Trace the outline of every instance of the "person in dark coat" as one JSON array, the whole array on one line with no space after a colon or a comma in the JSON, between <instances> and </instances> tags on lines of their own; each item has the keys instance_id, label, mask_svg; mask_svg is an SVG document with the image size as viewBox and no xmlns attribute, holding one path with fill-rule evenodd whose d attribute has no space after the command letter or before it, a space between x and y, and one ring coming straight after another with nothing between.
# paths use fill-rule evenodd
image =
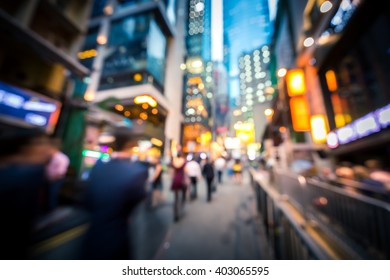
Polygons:
<instances>
[{"instance_id":1,"label":"person in dark coat","mask_svg":"<svg viewBox=\"0 0 390 280\"><path fill-rule=\"evenodd\" d=\"M131 145L127 135L116 135L116 145L119 152L113 153L111 159L105 161L99 160L92 170L90 174L86 197L87 208L90 212L91 216L91 223L86 235L83 255L82 259L131 259L132 257L130 246L130 232L128 229L128 219L130 214L137 204L143 200L146 196L145 186L148 176L148 168L144 163L130 161L130 154L127 152Z\"/></svg>"},{"instance_id":2,"label":"person in dark coat","mask_svg":"<svg viewBox=\"0 0 390 280\"><path fill-rule=\"evenodd\" d=\"M207 159L206 157L205 163L203 167L202 173L206 180L207 186L207 201L210 202L211 200L212 187L214 176L214 169L213 164L208 157Z\"/></svg>"},{"instance_id":3,"label":"person in dark coat","mask_svg":"<svg viewBox=\"0 0 390 280\"><path fill-rule=\"evenodd\" d=\"M41 131L33 129L21 129L16 131L0 131L0 219L1 223L0 238L0 259L27 259L31 257L28 252L31 241L31 237L34 221L40 213L40 197L42 192L49 183L46 171L46 166L50 159L52 150L49 138Z\"/></svg>"}]
</instances>

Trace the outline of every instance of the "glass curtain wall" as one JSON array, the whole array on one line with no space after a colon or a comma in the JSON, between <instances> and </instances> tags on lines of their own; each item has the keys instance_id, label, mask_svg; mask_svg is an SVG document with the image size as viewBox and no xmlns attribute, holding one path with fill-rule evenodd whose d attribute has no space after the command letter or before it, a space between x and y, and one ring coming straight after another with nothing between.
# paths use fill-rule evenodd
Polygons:
<instances>
[{"instance_id":1,"label":"glass curtain wall","mask_svg":"<svg viewBox=\"0 0 390 280\"><path fill-rule=\"evenodd\" d=\"M100 84L100 89L106 89L131 85L145 81L149 82L154 81L160 86L164 86L167 40L159 27L151 13L135 16L123 18L112 22L104 63L101 83ZM141 73L142 79L134 78L134 73ZM149 76L147 80L143 78Z\"/></svg>"}]
</instances>

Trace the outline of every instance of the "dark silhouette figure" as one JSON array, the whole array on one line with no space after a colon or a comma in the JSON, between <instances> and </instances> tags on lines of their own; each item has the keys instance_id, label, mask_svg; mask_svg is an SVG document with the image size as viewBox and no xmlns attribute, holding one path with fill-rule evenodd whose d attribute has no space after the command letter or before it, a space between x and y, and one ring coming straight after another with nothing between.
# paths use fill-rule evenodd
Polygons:
<instances>
[{"instance_id":1,"label":"dark silhouette figure","mask_svg":"<svg viewBox=\"0 0 390 280\"><path fill-rule=\"evenodd\" d=\"M129 215L136 205L146 197L145 185L148 175L148 170L147 166L139 162L130 162L130 156L127 152L129 145L126 136L116 136L117 148L123 152L114 153L111 159L106 162L100 160L93 168L91 172L86 196L87 200L87 207L91 214L91 223L87 233L85 243L83 255L84 259L132 259L129 239L128 220Z\"/></svg>"},{"instance_id":2,"label":"dark silhouette figure","mask_svg":"<svg viewBox=\"0 0 390 280\"><path fill-rule=\"evenodd\" d=\"M207 158L202 171L204 177L205 177L207 185L207 201L210 202L211 200L212 186L214 178L214 169L213 165L209 159Z\"/></svg>"},{"instance_id":3,"label":"dark silhouette figure","mask_svg":"<svg viewBox=\"0 0 390 280\"><path fill-rule=\"evenodd\" d=\"M28 248L30 244L33 224L38 215L41 210L41 195L49 183L49 181L45 172L46 165L49 161L51 156L50 140L43 132L31 129L27 130L22 129L14 132L0 133L0 219L1 223L0 238L0 259L29 259Z\"/></svg>"}]
</instances>

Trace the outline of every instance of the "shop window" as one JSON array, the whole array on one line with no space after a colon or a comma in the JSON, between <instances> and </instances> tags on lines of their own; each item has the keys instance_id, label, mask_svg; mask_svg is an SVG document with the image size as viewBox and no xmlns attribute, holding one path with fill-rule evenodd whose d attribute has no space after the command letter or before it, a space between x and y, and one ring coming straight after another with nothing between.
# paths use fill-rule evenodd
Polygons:
<instances>
[{"instance_id":1,"label":"shop window","mask_svg":"<svg viewBox=\"0 0 390 280\"><path fill-rule=\"evenodd\" d=\"M321 74L324 78L329 100L333 110L336 127L340 127L369 113L390 103L390 81L389 77L390 69L390 36L387 31L390 27L389 13L387 12L378 17L366 33L362 34L357 42L351 42L351 47L343 54L338 57L333 57L332 62Z\"/></svg>"}]
</instances>

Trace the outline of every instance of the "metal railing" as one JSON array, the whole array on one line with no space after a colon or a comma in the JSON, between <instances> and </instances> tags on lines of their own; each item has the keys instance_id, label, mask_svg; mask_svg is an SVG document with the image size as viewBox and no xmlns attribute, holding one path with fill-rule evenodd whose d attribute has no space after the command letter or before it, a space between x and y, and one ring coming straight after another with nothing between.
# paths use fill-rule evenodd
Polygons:
<instances>
[{"instance_id":1,"label":"metal railing","mask_svg":"<svg viewBox=\"0 0 390 280\"><path fill-rule=\"evenodd\" d=\"M260 185L261 180L257 180L255 172L251 172L251 184L255 191L257 204L257 209L260 214L262 222L264 225L266 230L266 234L271 246L276 259L329 259L331 258L310 236L306 231L303 224L297 221L285 205L286 203L282 195L272 187L264 184Z\"/></svg>"},{"instance_id":2,"label":"metal railing","mask_svg":"<svg viewBox=\"0 0 390 280\"><path fill-rule=\"evenodd\" d=\"M353 189L340 187L314 179L306 178L283 172L275 171L275 184L278 186L281 193L287 195L292 202L297 206L304 215L313 217L350 245L363 254L364 258L387 259L390 257L390 204L380 200L368 197L358 193Z\"/></svg>"}]
</instances>

